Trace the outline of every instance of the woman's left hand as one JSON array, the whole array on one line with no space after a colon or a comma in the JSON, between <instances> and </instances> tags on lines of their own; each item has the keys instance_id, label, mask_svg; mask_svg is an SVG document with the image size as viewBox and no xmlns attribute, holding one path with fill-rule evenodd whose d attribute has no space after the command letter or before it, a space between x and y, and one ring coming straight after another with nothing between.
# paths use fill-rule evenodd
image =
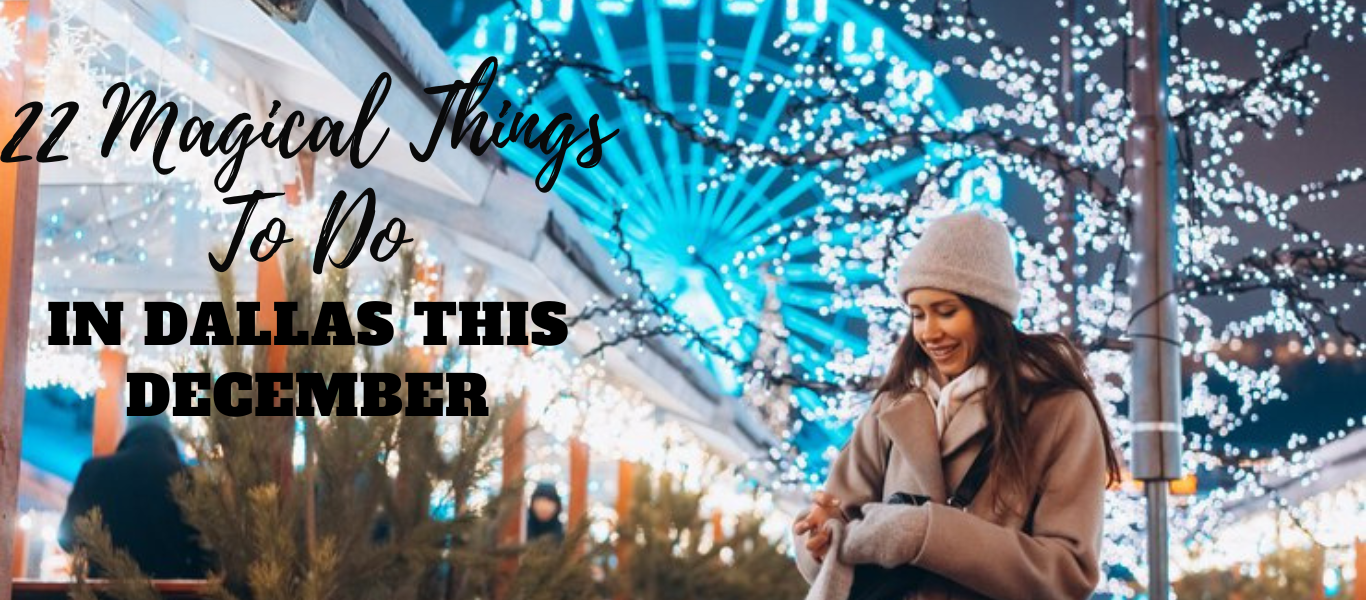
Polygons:
<instances>
[{"instance_id":1,"label":"woman's left hand","mask_svg":"<svg viewBox=\"0 0 1366 600\"><path fill-rule=\"evenodd\" d=\"M840 518L840 501L832 495L823 491L817 491L813 496L813 505L806 517L797 521L794 526L794 533L799 536L808 533L812 534L806 542L806 548L818 564L822 562L829 547L831 535L825 524L831 518Z\"/></svg>"},{"instance_id":2,"label":"woman's left hand","mask_svg":"<svg viewBox=\"0 0 1366 600\"><path fill-rule=\"evenodd\" d=\"M891 568L908 563L918 555L923 543L928 522L928 507L898 504L870 503L862 505L863 519L853 521L846 527L844 539L841 546L841 555L844 561L851 564L877 564L886 568Z\"/></svg>"}]
</instances>

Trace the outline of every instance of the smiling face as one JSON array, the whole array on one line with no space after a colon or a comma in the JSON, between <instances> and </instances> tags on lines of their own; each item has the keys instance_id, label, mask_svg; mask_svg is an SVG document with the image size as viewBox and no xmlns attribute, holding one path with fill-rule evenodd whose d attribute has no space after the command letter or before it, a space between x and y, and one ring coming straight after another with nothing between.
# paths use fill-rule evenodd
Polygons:
<instances>
[{"instance_id":1,"label":"smiling face","mask_svg":"<svg viewBox=\"0 0 1366 600\"><path fill-rule=\"evenodd\" d=\"M912 317L912 334L917 343L933 363L944 381L951 380L966 371L975 362L979 340L979 335L974 315L960 296L951 292L928 288L911 290L906 296Z\"/></svg>"}]
</instances>

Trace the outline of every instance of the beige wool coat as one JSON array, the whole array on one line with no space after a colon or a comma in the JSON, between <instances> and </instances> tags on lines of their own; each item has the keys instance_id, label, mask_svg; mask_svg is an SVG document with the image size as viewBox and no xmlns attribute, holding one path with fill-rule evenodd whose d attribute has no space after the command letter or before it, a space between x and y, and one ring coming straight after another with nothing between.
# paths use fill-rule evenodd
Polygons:
<instances>
[{"instance_id":1,"label":"beige wool coat","mask_svg":"<svg viewBox=\"0 0 1366 600\"><path fill-rule=\"evenodd\" d=\"M905 536L911 563L931 573L908 600L1081 600L1089 597L1097 584L1107 470L1103 430L1086 395L1078 390L1034 399L1026 407L1027 462L1036 482L1034 497L1011 501L1012 510L998 515L993 508L1000 493L990 475L967 511L947 506L944 501L961 480L981 448L988 425L982 393L963 405L949 422L941 444L936 430L933 402L925 392L917 390L894 397L881 393L858 423L852 437L833 462L824 490L840 499L845 521L859 517L857 507L870 502L885 502L897 491L931 497L923 536ZM794 536L798 567L808 582L814 581L821 568L804 546L811 533Z\"/></svg>"}]
</instances>

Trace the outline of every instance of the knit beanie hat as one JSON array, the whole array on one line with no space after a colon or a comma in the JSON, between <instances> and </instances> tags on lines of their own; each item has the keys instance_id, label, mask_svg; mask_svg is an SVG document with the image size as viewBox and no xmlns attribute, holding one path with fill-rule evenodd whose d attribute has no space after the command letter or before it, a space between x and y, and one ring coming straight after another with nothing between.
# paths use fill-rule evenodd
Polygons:
<instances>
[{"instance_id":1,"label":"knit beanie hat","mask_svg":"<svg viewBox=\"0 0 1366 600\"><path fill-rule=\"evenodd\" d=\"M896 289L898 297L904 305L908 291L923 288L935 288L975 298L999 308L1014 318L1018 310L1021 296L1015 270L1010 234L1004 225L979 212L972 211L944 216L932 222L901 264L898 274Z\"/></svg>"}]
</instances>

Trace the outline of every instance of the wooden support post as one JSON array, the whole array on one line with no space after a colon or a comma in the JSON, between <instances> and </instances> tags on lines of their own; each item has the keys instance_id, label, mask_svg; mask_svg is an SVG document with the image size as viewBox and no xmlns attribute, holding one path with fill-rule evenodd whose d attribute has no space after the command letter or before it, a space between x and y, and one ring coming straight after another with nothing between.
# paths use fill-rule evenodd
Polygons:
<instances>
[{"instance_id":1,"label":"wooden support post","mask_svg":"<svg viewBox=\"0 0 1366 600\"><path fill-rule=\"evenodd\" d=\"M128 357L124 352L110 347L100 349L99 361L103 387L96 391L92 438L92 455L96 457L109 455L115 452L124 431L127 411L125 405L125 397Z\"/></svg>"},{"instance_id":2,"label":"wooden support post","mask_svg":"<svg viewBox=\"0 0 1366 600\"><path fill-rule=\"evenodd\" d=\"M430 302L441 301L444 296L445 272L445 264L438 262L423 262L419 256L419 261L415 264L414 283L414 299ZM437 357L445 354L445 347L430 347L420 343L415 343L410 349L411 356L416 359L422 370L430 373L437 368ZM428 318L445 318L433 315ZM416 338L420 342L422 338Z\"/></svg>"},{"instance_id":3,"label":"wooden support post","mask_svg":"<svg viewBox=\"0 0 1366 600\"><path fill-rule=\"evenodd\" d=\"M1326 566L1326 552L1324 546L1318 544L1314 544L1311 549L1311 591L1310 600L1326 600L1326 590L1323 581L1323 577Z\"/></svg>"},{"instance_id":4,"label":"wooden support post","mask_svg":"<svg viewBox=\"0 0 1366 600\"><path fill-rule=\"evenodd\" d=\"M28 557L28 545L27 530L21 526L15 528L13 535L13 546L11 570L12 577L16 579L25 577Z\"/></svg>"},{"instance_id":5,"label":"wooden support post","mask_svg":"<svg viewBox=\"0 0 1366 600\"><path fill-rule=\"evenodd\" d=\"M578 522L587 516L588 498L587 488L590 464L590 447L582 439L575 437L570 440L570 487L568 505L568 526L571 530Z\"/></svg>"},{"instance_id":6,"label":"wooden support post","mask_svg":"<svg viewBox=\"0 0 1366 600\"><path fill-rule=\"evenodd\" d=\"M286 202L291 206L298 206L301 202L301 186L296 179L289 179L283 184Z\"/></svg>"},{"instance_id":7,"label":"wooden support post","mask_svg":"<svg viewBox=\"0 0 1366 600\"><path fill-rule=\"evenodd\" d=\"M430 512L431 487L423 472L414 469L414 465L421 465L432 455L439 451L438 447L415 443L419 440L436 439L436 419L429 417L409 417L405 415L402 419L399 431L400 438L411 436L403 441L399 451L399 468L395 483L395 493L401 512L409 509ZM441 297L440 265L418 263L412 286L418 287L415 299L423 301L437 301ZM436 353L425 346L418 344L407 347L406 371L414 373L432 373L436 368ZM404 518L417 517L413 514L405 514Z\"/></svg>"},{"instance_id":8,"label":"wooden support post","mask_svg":"<svg viewBox=\"0 0 1366 600\"><path fill-rule=\"evenodd\" d=\"M616 507L618 527L628 520L632 505L635 475L634 463L623 459L618 462L618 493ZM631 540L624 536L617 539L616 552L618 573L625 574L629 566L631 551ZM615 600L627 600L626 591L620 591ZM627 580L624 576L622 580Z\"/></svg>"},{"instance_id":9,"label":"wooden support post","mask_svg":"<svg viewBox=\"0 0 1366 600\"><path fill-rule=\"evenodd\" d=\"M17 522L17 501L25 387L25 356L27 352L39 170L36 159L10 163L0 163L0 598L9 598L11 594L15 526ZM6 66L6 76L0 76L0 131L8 135L19 130L20 119L14 115L24 103L43 98L42 74L46 66L49 0L8 0L0 3L0 19L17 25L17 60ZM17 155L35 156L41 142L42 118L20 142Z\"/></svg>"},{"instance_id":10,"label":"wooden support post","mask_svg":"<svg viewBox=\"0 0 1366 600\"><path fill-rule=\"evenodd\" d=\"M523 482L526 463L525 439L527 430L524 395L512 408L503 429L503 449L502 472L504 490L513 496L511 506L500 525L498 539L498 546L510 546L522 543L526 508L526 501ZM499 567L499 577L496 583L494 596L495 600L506 598L506 593L517 567L517 558L511 557L501 561Z\"/></svg>"},{"instance_id":11,"label":"wooden support post","mask_svg":"<svg viewBox=\"0 0 1366 600\"><path fill-rule=\"evenodd\" d=\"M499 528L498 546L516 545L522 543L527 500L524 491L526 460L527 421L525 407L528 394L524 390L512 408L503 429L502 438L503 449L502 466L503 490L513 495L512 504ZM517 568L517 558L510 557L500 561L494 594L495 600L506 598L506 593ZM530 354L530 346L520 346L525 356Z\"/></svg>"},{"instance_id":12,"label":"wooden support post","mask_svg":"<svg viewBox=\"0 0 1366 600\"><path fill-rule=\"evenodd\" d=\"M431 302L440 301L444 294L444 265L438 262L419 262L415 265L414 282L416 300ZM440 348L430 347L417 343L408 348L410 363L410 367L419 372L432 372L437 368L436 359L444 351Z\"/></svg>"},{"instance_id":13,"label":"wooden support post","mask_svg":"<svg viewBox=\"0 0 1366 600\"><path fill-rule=\"evenodd\" d=\"M312 201L314 197L314 187L316 155L310 150L304 147L292 161L287 161L284 165L281 181L284 190L287 203L291 206L298 206L307 201Z\"/></svg>"},{"instance_id":14,"label":"wooden support post","mask_svg":"<svg viewBox=\"0 0 1366 600\"><path fill-rule=\"evenodd\" d=\"M272 336L279 334L274 303L288 301L282 253L277 253L268 260L258 263L257 280L257 299L261 306L257 321L262 330L268 331ZM293 416L277 416L272 429L278 437L279 448L273 461L281 502L285 501L294 476L293 454L296 420ZM272 342L260 349L265 351L254 359L257 372L288 372L288 345L276 344ZM300 182L296 176L285 182L286 202L291 206L296 206L301 202L299 192ZM281 397L281 390L277 387L274 396L274 406L278 407L290 400Z\"/></svg>"},{"instance_id":15,"label":"wooden support post","mask_svg":"<svg viewBox=\"0 0 1366 600\"><path fill-rule=\"evenodd\" d=\"M297 156L299 170L303 196L307 200L313 200L315 191L315 178L316 156L314 152L305 148Z\"/></svg>"},{"instance_id":16,"label":"wooden support post","mask_svg":"<svg viewBox=\"0 0 1366 600\"><path fill-rule=\"evenodd\" d=\"M1353 585L1353 600L1366 600L1366 540L1358 539L1354 543L1355 557L1355 571L1356 575Z\"/></svg>"},{"instance_id":17,"label":"wooden support post","mask_svg":"<svg viewBox=\"0 0 1366 600\"><path fill-rule=\"evenodd\" d=\"M718 508L714 508L711 514L711 520L713 540L713 545L719 545L723 543L725 539L723 524L723 516L722 511Z\"/></svg>"},{"instance_id":18,"label":"wooden support post","mask_svg":"<svg viewBox=\"0 0 1366 600\"><path fill-rule=\"evenodd\" d=\"M396 531L409 530L417 523L431 513L432 485L425 467L440 450L436 437L437 431L437 418L428 416L412 416L402 413L399 418L398 435L400 442L398 449L398 468L394 481L395 508L391 517L392 525ZM407 348L409 356L404 365L405 373L431 373L433 358L424 352L421 346ZM411 390L406 390L407 385L423 385L419 383L405 383L405 390L412 399Z\"/></svg>"},{"instance_id":19,"label":"wooden support post","mask_svg":"<svg viewBox=\"0 0 1366 600\"><path fill-rule=\"evenodd\" d=\"M276 324L275 303L287 301L286 288L279 253L267 260L258 264L257 281L257 298L261 307L258 318L261 329L269 332L272 337L280 333ZM276 441L279 445L273 460L277 483L280 490L279 498L284 502L293 478L293 457L294 417L272 416L267 424L280 438ZM258 372L288 372L288 346L273 343L273 338L272 343L258 348L258 354L255 358L255 367ZM280 391L277 387L275 395L275 407L288 400L280 397Z\"/></svg>"},{"instance_id":20,"label":"wooden support post","mask_svg":"<svg viewBox=\"0 0 1366 600\"><path fill-rule=\"evenodd\" d=\"M568 529L573 530L587 516L587 503L588 497L587 490L590 462L590 452L588 444L577 437L573 437L569 442L570 463L570 479L567 524ZM577 550L580 554L586 549L581 544Z\"/></svg>"}]
</instances>

